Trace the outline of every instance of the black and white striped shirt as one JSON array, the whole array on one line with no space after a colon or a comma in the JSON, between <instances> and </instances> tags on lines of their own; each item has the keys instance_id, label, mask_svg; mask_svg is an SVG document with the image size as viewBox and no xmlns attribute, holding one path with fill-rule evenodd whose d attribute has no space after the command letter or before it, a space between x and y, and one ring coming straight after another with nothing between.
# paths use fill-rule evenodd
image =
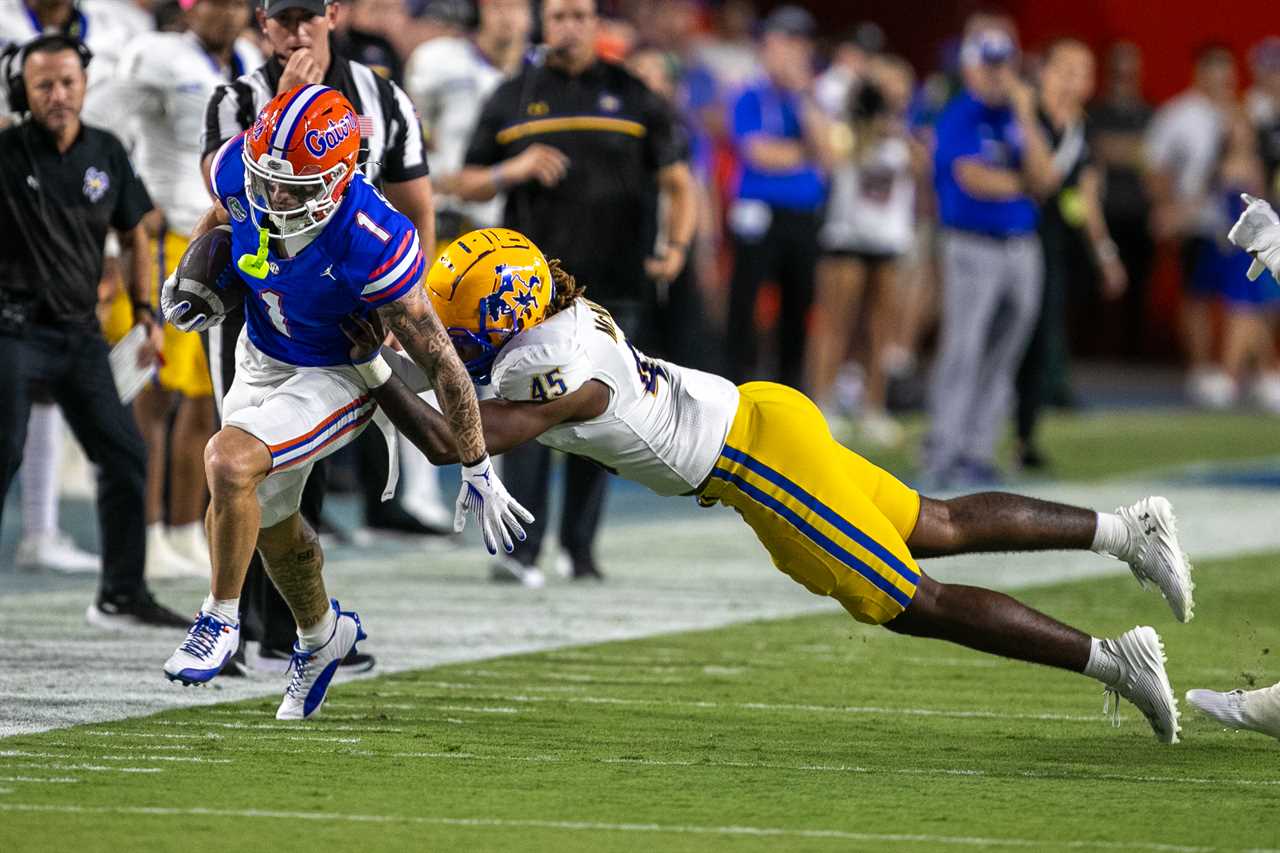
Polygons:
<instances>
[{"instance_id":1,"label":"black and white striped shirt","mask_svg":"<svg viewBox=\"0 0 1280 853\"><path fill-rule=\"evenodd\" d=\"M360 120L361 141L360 166L366 177L376 186L409 181L429 174L422 131L412 101L396 84L379 76L368 67L331 53L330 66L322 82L344 94L352 103ZM215 90L208 103L202 145L203 156L215 153L226 140L251 127L258 113L276 94L283 67L278 58L272 57L263 66Z\"/></svg>"}]
</instances>

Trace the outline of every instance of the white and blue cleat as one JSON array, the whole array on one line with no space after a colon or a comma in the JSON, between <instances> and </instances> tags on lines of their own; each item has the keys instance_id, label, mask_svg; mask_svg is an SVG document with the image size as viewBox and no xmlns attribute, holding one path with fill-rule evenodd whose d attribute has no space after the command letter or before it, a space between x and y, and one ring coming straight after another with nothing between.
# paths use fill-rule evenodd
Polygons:
<instances>
[{"instance_id":1,"label":"white and blue cleat","mask_svg":"<svg viewBox=\"0 0 1280 853\"><path fill-rule=\"evenodd\" d=\"M188 632L186 639L164 664L164 673L172 681L179 681L185 686L207 683L219 673L226 662L238 649L240 633L239 623L230 624L209 613L200 612Z\"/></svg>"},{"instance_id":2,"label":"white and blue cleat","mask_svg":"<svg viewBox=\"0 0 1280 853\"><path fill-rule=\"evenodd\" d=\"M356 649L356 644L367 638L356 612L342 611L336 599L331 599L331 605L337 616L333 631L325 644L314 650L302 650L296 642L288 669L290 680L276 715L277 720L301 720L310 718L318 712L325 701L327 690L334 675L344 658Z\"/></svg>"}]
</instances>

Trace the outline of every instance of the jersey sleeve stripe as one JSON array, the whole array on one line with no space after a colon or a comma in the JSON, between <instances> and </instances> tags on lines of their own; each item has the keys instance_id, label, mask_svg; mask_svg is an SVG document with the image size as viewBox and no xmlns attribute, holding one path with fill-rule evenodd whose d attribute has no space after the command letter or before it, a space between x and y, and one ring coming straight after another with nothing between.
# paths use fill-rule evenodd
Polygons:
<instances>
[{"instance_id":1,"label":"jersey sleeve stripe","mask_svg":"<svg viewBox=\"0 0 1280 853\"><path fill-rule=\"evenodd\" d=\"M279 152L276 156L281 157L285 156L289 147L289 142L298 120L310 104L327 89L323 86L313 84L302 89L296 93L286 106L283 117L276 128L269 147Z\"/></svg>"},{"instance_id":2,"label":"jersey sleeve stripe","mask_svg":"<svg viewBox=\"0 0 1280 853\"><path fill-rule=\"evenodd\" d=\"M411 236L411 232L406 232L393 257L381 265L370 274L369 279L373 280L384 274L387 270L401 259L407 249Z\"/></svg>"},{"instance_id":3,"label":"jersey sleeve stripe","mask_svg":"<svg viewBox=\"0 0 1280 853\"><path fill-rule=\"evenodd\" d=\"M209 176L210 188L214 198L220 200L222 196L217 187L217 176L226 152L244 136L243 131L227 141L217 152L211 162Z\"/></svg>"},{"instance_id":4,"label":"jersey sleeve stripe","mask_svg":"<svg viewBox=\"0 0 1280 853\"><path fill-rule=\"evenodd\" d=\"M409 290L411 285L415 283L420 279L424 264L422 254L418 251L414 263L408 272L391 286L384 288L376 293L361 297L368 302L382 302L387 301L392 297L397 298Z\"/></svg>"},{"instance_id":5,"label":"jersey sleeve stripe","mask_svg":"<svg viewBox=\"0 0 1280 853\"><path fill-rule=\"evenodd\" d=\"M375 294L400 279L413 264L416 256L420 256L418 236L416 232L413 232L412 240L409 248L392 270L364 287L361 295L367 297Z\"/></svg>"}]
</instances>

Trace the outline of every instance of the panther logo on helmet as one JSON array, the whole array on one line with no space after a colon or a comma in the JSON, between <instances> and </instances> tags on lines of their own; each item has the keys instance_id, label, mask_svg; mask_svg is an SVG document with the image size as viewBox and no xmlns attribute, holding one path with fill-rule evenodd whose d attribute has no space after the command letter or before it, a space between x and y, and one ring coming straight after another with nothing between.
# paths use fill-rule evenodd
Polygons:
<instances>
[{"instance_id":1,"label":"panther logo on helmet","mask_svg":"<svg viewBox=\"0 0 1280 853\"><path fill-rule=\"evenodd\" d=\"M341 201L343 194L356 172L360 145L360 129L355 111L348 99L335 89L320 85L304 85L275 96L261 111L243 145L243 159L246 169L246 192L255 223L277 239L297 235L320 227Z\"/></svg>"},{"instance_id":2,"label":"panther logo on helmet","mask_svg":"<svg viewBox=\"0 0 1280 853\"><path fill-rule=\"evenodd\" d=\"M471 375L481 382L487 381L490 368L499 351L514 335L541 322L546 316L554 291L551 273L542 252L523 235L510 229L493 228L469 232L449 245L428 272L426 285L431 301Z\"/></svg>"}]
</instances>

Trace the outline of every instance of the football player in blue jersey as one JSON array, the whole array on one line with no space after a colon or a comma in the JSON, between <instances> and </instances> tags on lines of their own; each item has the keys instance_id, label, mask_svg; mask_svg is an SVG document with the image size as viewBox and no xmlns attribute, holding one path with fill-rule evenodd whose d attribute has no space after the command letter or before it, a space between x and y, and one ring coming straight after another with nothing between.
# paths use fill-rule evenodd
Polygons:
<instances>
[{"instance_id":1,"label":"football player in blue jersey","mask_svg":"<svg viewBox=\"0 0 1280 853\"><path fill-rule=\"evenodd\" d=\"M323 557L316 534L299 515L300 496L313 463L353 440L371 420L393 436L350 358L340 323L347 315L376 313L430 378L448 418L463 467L463 485L456 508L455 529L461 530L469 512L477 514L488 551L495 553L499 538L509 552L532 516L506 493L487 456L476 396L467 372L420 285L426 266L414 226L379 194L356 169L360 138L356 111L341 93L323 85L306 85L280 94L266 105L251 128L228 141L213 158L210 177L215 204L196 227L193 238L218 226L230 226L233 258L247 289L245 330L238 341L236 378L222 403L222 428L208 443L204 459L212 498L206 521L213 569L211 590L184 642L163 667L168 678L190 684L210 681L239 644L239 594L254 547L295 617L299 634L277 719L305 719L319 710L336 666L364 636L358 616L328 597L321 575ZM167 320L183 331L204 330L222 318L186 295L203 287L208 303L217 305L216 283L169 279L161 299Z\"/></svg>"}]
</instances>

